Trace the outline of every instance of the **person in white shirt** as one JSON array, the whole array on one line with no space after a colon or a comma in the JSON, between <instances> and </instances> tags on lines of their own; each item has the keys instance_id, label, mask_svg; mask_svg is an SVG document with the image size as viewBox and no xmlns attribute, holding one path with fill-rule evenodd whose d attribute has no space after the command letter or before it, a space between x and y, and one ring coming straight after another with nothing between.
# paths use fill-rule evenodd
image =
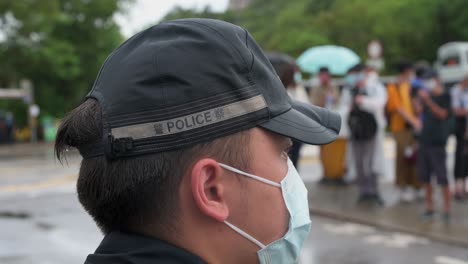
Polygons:
<instances>
[{"instance_id":1,"label":"person in white shirt","mask_svg":"<svg viewBox=\"0 0 468 264\"><path fill-rule=\"evenodd\" d=\"M350 127L350 133L354 163L360 192L359 202L374 202L383 206L383 202L380 196L377 184L377 176L382 173L383 163L383 152L384 132L386 124L384 109L387 98L386 89L380 81L376 72L372 68L368 68L359 74L356 87L347 91L348 95L348 100L352 106L352 111L358 109L363 112L370 113L373 118L371 120L375 127L375 132L371 134L361 137L357 131L353 131L351 120L356 120L350 112L348 119L348 123ZM367 130L366 124L362 124L363 130Z\"/></svg>"}]
</instances>

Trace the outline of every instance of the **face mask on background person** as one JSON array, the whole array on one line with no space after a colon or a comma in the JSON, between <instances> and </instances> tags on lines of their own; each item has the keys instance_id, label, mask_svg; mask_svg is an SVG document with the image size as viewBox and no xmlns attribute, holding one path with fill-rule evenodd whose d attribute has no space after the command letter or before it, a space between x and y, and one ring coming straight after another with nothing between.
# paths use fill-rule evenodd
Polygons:
<instances>
[{"instance_id":1,"label":"face mask on background person","mask_svg":"<svg viewBox=\"0 0 468 264\"><path fill-rule=\"evenodd\" d=\"M288 172L284 179L279 183L274 182L261 177L250 174L239 170L224 164L218 164L225 169L233 172L253 179L272 186L276 188L281 188L282 192L282 196L290 217L289 222L289 227L287 233L281 238L267 245L265 245L253 237L234 225L225 220L225 224L242 236L257 245L260 249L257 253L261 264L267 263L272 264L279 263L277 264L296 263L297 261L303 244L309 233L311 224L307 195L307 190L292 162L288 158Z\"/></svg>"},{"instance_id":2,"label":"face mask on background person","mask_svg":"<svg viewBox=\"0 0 468 264\"><path fill-rule=\"evenodd\" d=\"M295 72L294 75L294 80L296 84L297 85L301 83L302 81L302 76L301 72Z\"/></svg>"},{"instance_id":3,"label":"face mask on background person","mask_svg":"<svg viewBox=\"0 0 468 264\"><path fill-rule=\"evenodd\" d=\"M360 88L362 88L360 89L365 88L366 84L366 74L362 72L361 72L357 74L356 83L356 87Z\"/></svg>"},{"instance_id":4,"label":"face mask on background person","mask_svg":"<svg viewBox=\"0 0 468 264\"><path fill-rule=\"evenodd\" d=\"M431 79L429 80L425 82L424 81L424 85L429 92L434 91L432 90L436 89L437 85L437 81L435 79Z\"/></svg>"},{"instance_id":5,"label":"face mask on background person","mask_svg":"<svg viewBox=\"0 0 468 264\"><path fill-rule=\"evenodd\" d=\"M366 84L370 85L371 84L375 83L379 81L379 77L377 73L377 72L372 71L368 73L366 77Z\"/></svg>"},{"instance_id":6,"label":"face mask on background person","mask_svg":"<svg viewBox=\"0 0 468 264\"><path fill-rule=\"evenodd\" d=\"M349 87L354 87L356 85L357 81L357 77L358 77L356 73L351 73L347 75L344 79L344 84Z\"/></svg>"}]
</instances>

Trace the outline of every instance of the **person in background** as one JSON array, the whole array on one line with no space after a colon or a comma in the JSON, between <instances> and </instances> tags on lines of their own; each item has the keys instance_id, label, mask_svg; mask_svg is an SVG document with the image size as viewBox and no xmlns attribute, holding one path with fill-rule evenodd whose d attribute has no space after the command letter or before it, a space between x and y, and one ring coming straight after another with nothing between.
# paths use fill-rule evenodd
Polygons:
<instances>
[{"instance_id":1,"label":"person in background","mask_svg":"<svg viewBox=\"0 0 468 264\"><path fill-rule=\"evenodd\" d=\"M446 163L447 154L445 149L448 138L450 134L450 124L449 119L451 103L451 99L449 94L445 93L437 74L431 70L424 75L425 82L424 89L418 90L418 98L422 104L423 117L422 130L419 136L418 169L419 178L424 185L425 191L425 211L423 214L423 219L432 219L434 214L434 205L432 196L433 190L431 182L431 174L435 175L438 183L442 189L444 203L443 204L443 221L448 222L450 218L450 207L451 197L448 182Z\"/></svg>"},{"instance_id":2,"label":"person in background","mask_svg":"<svg viewBox=\"0 0 468 264\"><path fill-rule=\"evenodd\" d=\"M378 108L379 111L376 114L378 126L377 127L374 162L373 165L373 173L376 174L376 177L384 175L385 171L384 142L385 144L385 134L387 123L384 112L384 108ZM376 87L375 89L379 90L383 89L385 93L385 98L388 98L387 93L385 87L380 80L379 74L376 69L372 66L367 66L365 69L366 82L366 86ZM380 101L377 102L380 103Z\"/></svg>"},{"instance_id":3,"label":"person in background","mask_svg":"<svg viewBox=\"0 0 468 264\"><path fill-rule=\"evenodd\" d=\"M455 163L454 170L454 176L456 181L454 198L457 200L463 200L467 198L466 185L466 178L468 174L468 156L465 150L468 146L467 142L468 124L467 120L468 116L468 75L466 75L462 81L451 89L452 109L456 118L456 127L455 131L456 141Z\"/></svg>"},{"instance_id":4,"label":"person in background","mask_svg":"<svg viewBox=\"0 0 468 264\"><path fill-rule=\"evenodd\" d=\"M352 92L356 87L361 77L363 69L363 65L357 64L349 69L343 81L343 89L342 89L339 101L340 103L340 115L342 116L342 120L343 124L340 133L349 139L350 137L350 132L348 127L346 124L346 120L348 120L348 116L353 103L353 99ZM356 173L355 171L351 140L348 139L346 149L346 158L345 163L346 173L344 177L344 181L348 183L353 183L356 179Z\"/></svg>"},{"instance_id":5,"label":"person in background","mask_svg":"<svg viewBox=\"0 0 468 264\"><path fill-rule=\"evenodd\" d=\"M348 123L350 128L352 149L360 195L359 196L358 203L367 202L374 203L378 205L385 205L379 193L375 168L376 156L378 155L376 146L378 138L377 134L379 130L385 127L384 107L387 100L387 94L384 86L380 83L371 70L365 70L364 74L360 74L358 78L356 87L352 91L352 108L348 119Z\"/></svg>"},{"instance_id":6,"label":"person in background","mask_svg":"<svg viewBox=\"0 0 468 264\"><path fill-rule=\"evenodd\" d=\"M11 143L14 142L15 137L14 136L14 129L15 125L14 116L12 112L7 112L5 116L6 130L7 138L7 142Z\"/></svg>"},{"instance_id":7,"label":"person in background","mask_svg":"<svg viewBox=\"0 0 468 264\"><path fill-rule=\"evenodd\" d=\"M5 112L4 112L0 110L0 144L8 142L7 141L7 136L8 138L7 129L6 116Z\"/></svg>"},{"instance_id":8,"label":"person in background","mask_svg":"<svg viewBox=\"0 0 468 264\"><path fill-rule=\"evenodd\" d=\"M424 80L423 78L426 73L431 70L430 66L424 64L420 64L415 66L415 71L414 69L415 74L414 77L411 82L411 93L413 110L421 125L422 127L423 116L422 111L422 107L421 102L418 98L418 94L419 90L426 90ZM420 131L419 129L419 132L415 130L415 138L417 138L417 136ZM418 195L422 195L422 192L419 192ZM424 195L421 196L424 197Z\"/></svg>"},{"instance_id":9,"label":"person in background","mask_svg":"<svg viewBox=\"0 0 468 264\"><path fill-rule=\"evenodd\" d=\"M319 69L318 78L318 84L313 87L310 92L310 99L311 103L317 106L329 108L333 108L337 105L339 96L338 88L332 83L331 76L328 67L323 67Z\"/></svg>"},{"instance_id":10,"label":"person in background","mask_svg":"<svg viewBox=\"0 0 468 264\"><path fill-rule=\"evenodd\" d=\"M430 70L430 66L423 62L418 63L420 64L415 64L414 67L414 78L411 79L411 84L410 82L411 88L411 94L413 97L417 95L417 91L420 89L424 89L424 82L423 77L425 73L429 70Z\"/></svg>"},{"instance_id":11,"label":"person in background","mask_svg":"<svg viewBox=\"0 0 468 264\"><path fill-rule=\"evenodd\" d=\"M412 97L411 80L414 73L412 65L407 62L399 62L398 69L399 74L395 83L390 83L387 88L388 92L388 101L386 106L386 110L389 116L389 126L396 143L396 172L395 183L399 191L400 200L406 202L410 202L414 200L416 192L421 188L421 184L418 178L416 170L416 162L415 153L416 155L417 142L414 135L421 129L421 123L413 108Z\"/></svg>"},{"instance_id":12,"label":"person in background","mask_svg":"<svg viewBox=\"0 0 468 264\"><path fill-rule=\"evenodd\" d=\"M289 96L294 100L308 104L310 104L307 93L304 88L301 84L302 80L302 76L300 71L293 58L285 54L271 53L267 55L267 56L284 86ZM289 152L288 151L289 156L295 167L297 167L300 156L300 151L302 147L302 143L293 139L293 143Z\"/></svg>"},{"instance_id":13,"label":"person in background","mask_svg":"<svg viewBox=\"0 0 468 264\"><path fill-rule=\"evenodd\" d=\"M314 85L310 91L310 100L312 104L322 107L330 109L336 109L338 105L339 93L337 86L333 84L329 70L327 67L321 67L319 71L317 78L318 78L318 83ZM338 183L342 182L342 177L340 177L335 173L333 168L335 165L333 160L330 160L329 153L331 149L330 145L325 147L323 144L320 148L320 156L321 164L323 171L322 182L327 183ZM345 154L343 152L343 157Z\"/></svg>"}]
</instances>

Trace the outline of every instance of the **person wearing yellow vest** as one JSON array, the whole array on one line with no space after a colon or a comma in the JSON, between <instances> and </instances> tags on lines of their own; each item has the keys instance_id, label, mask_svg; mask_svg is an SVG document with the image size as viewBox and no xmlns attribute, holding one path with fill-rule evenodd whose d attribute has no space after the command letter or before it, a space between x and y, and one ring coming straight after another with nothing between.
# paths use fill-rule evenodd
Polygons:
<instances>
[{"instance_id":1,"label":"person wearing yellow vest","mask_svg":"<svg viewBox=\"0 0 468 264\"><path fill-rule=\"evenodd\" d=\"M406 202L410 202L414 199L416 191L421 188L421 184L417 176L416 169L416 149L417 145L414 134L421 130L421 123L413 108L411 93L411 79L414 73L412 64L407 62L399 62L398 69L399 74L395 83L390 83L387 88L388 92L388 101L386 106L386 110L389 118L389 127L394 137L396 144L396 172L395 183L400 192L400 200Z\"/></svg>"}]
</instances>

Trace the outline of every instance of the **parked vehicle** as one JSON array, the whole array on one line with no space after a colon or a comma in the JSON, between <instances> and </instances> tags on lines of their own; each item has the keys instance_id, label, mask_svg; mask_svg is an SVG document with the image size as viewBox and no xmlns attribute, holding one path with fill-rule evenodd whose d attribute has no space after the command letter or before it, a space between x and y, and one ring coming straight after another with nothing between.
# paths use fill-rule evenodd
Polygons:
<instances>
[{"instance_id":1,"label":"parked vehicle","mask_svg":"<svg viewBox=\"0 0 468 264\"><path fill-rule=\"evenodd\" d=\"M439 47L437 56L437 60L435 66L441 80L446 88L452 87L456 83L463 79L463 78L468 72L468 42L449 42Z\"/></svg>"}]
</instances>

